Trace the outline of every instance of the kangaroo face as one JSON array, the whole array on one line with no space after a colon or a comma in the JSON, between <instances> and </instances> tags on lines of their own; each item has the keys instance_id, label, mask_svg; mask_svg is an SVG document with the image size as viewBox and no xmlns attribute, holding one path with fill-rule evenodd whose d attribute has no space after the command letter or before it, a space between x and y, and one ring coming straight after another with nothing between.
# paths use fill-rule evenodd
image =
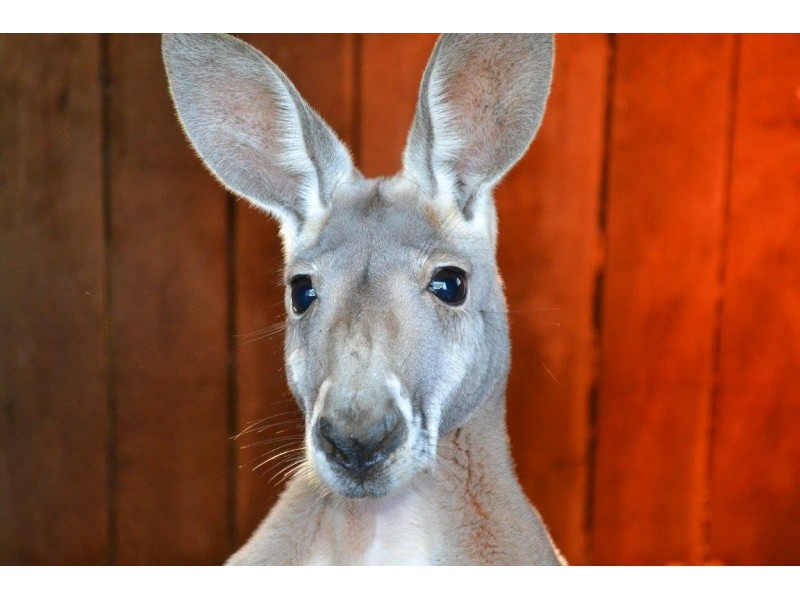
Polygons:
<instances>
[{"instance_id":1,"label":"kangaroo face","mask_svg":"<svg viewBox=\"0 0 800 600\"><path fill-rule=\"evenodd\" d=\"M356 195L338 201L314 243L294 253L286 269L286 304L288 316L286 355L290 387L306 413L306 446L308 457L324 481L337 492L349 496L382 495L400 485L433 462L439 435L459 425L496 383L506 379L508 344L503 297L495 265L493 242L485 236L471 233L458 212L440 216L415 195L412 181L371 181L352 191Z\"/></svg>"},{"instance_id":2,"label":"kangaroo face","mask_svg":"<svg viewBox=\"0 0 800 600\"><path fill-rule=\"evenodd\" d=\"M184 131L208 167L226 187L279 219L284 246L287 320L286 359L289 386L306 415L306 454L318 477L334 492L353 497L387 495L433 463L439 438L464 422L481 402L503 395L508 367L508 337L504 298L495 260L496 216L491 189L526 150L540 123L551 80L553 49L550 35L442 35L423 75L418 104L399 174L389 179L366 180L356 169L346 148L306 103L280 69L254 48L232 37L219 35L169 35L164 38L164 57L172 93Z\"/></svg>"}]
</instances>

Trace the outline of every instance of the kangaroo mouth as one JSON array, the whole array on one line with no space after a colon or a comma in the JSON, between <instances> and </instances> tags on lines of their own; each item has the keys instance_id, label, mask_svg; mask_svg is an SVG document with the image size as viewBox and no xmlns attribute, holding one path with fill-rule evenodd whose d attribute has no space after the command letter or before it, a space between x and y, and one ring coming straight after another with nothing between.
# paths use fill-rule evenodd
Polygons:
<instances>
[{"instance_id":1,"label":"kangaroo mouth","mask_svg":"<svg viewBox=\"0 0 800 600\"><path fill-rule=\"evenodd\" d=\"M318 474L326 485L335 493L350 498L379 497L387 495L402 485L408 478L403 476L406 470L403 466L404 449L400 446L393 451L379 451L369 455L352 453L346 458L321 450L317 444L314 451L315 457L313 463Z\"/></svg>"},{"instance_id":2,"label":"kangaroo mouth","mask_svg":"<svg viewBox=\"0 0 800 600\"><path fill-rule=\"evenodd\" d=\"M337 474L337 481L335 485L328 485L337 493L343 496L350 498L381 497L385 496L394 491L395 487L385 473L380 473L381 467L367 471L359 475L353 475L346 473Z\"/></svg>"}]
</instances>

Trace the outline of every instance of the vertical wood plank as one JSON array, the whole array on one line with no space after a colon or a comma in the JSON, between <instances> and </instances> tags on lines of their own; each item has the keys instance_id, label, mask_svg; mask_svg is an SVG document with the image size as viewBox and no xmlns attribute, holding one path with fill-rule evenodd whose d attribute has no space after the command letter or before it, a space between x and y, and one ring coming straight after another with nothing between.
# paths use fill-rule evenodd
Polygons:
<instances>
[{"instance_id":1,"label":"vertical wood plank","mask_svg":"<svg viewBox=\"0 0 800 600\"><path fill-rule=\"evenodd\" d=\"M438 36L434 34L365 34L362 39L361 59L359 131L360 143L358 165L366 177L389 176L399 171L402 154L415 109L421 78L434 44Z\"/></svg>"},{"instance_id":2,"label":"vertical wood plank","mask_svg":"<svg viewBox=\"0 0 800 600\"><path fill-rule=\"evenodd\" d=\"M588 402L595 378L596 343L592 312L600 243L598 219L603 160L609 41L604 35L561 35L557 37L554 83L541 130L525 158L514 169L496 193L500 224L499 262L509 304L512 345L512 365L507 396L509 429L520 482L543 516L557 544L571 563L587 563L587 516L589 423Z\"/></svg>"},{"instance_id":3,"label":"vertical wood plank","mask_svg":"<svg viewBox=\"0 0 800 600\"><path fill-rule=\"evenodd\" d=\"M236 442L239 448L235 461L238 470L236 478L236 544L241 545L265 516L282 489L283 469L292 463L291 449L301 447L297 437L302 431L302 420L299 411L286 386L283 362L283 332L280 326L285 318L281 247L275 222L239 200L236 207L236 337L234 342L237 359L237 425L239 432L258 420L266 429L243 435ZM352 145L354 138L353 119L355 36L314 34L300 35L243 35L244 39L264 52L286 73L309 104L327 121L345 143ZM261 462L273 457L278 457L255 469ZM260 333L272 327L272 334ZM245 447L255 443L263 445Z\"/></svg>"},{"instance_id":4,"label":"vertical wood plank","mask_svg":"<svg viewBox=\"0 0 800 600\"><path fill-rule=\"evenodd\" d=\"M605 286L602 298L602 374L598 401L594 545L596 562L618 564L696 562L702 560L710 400L714 359L714 336L725 187L732 53L732 36L623 36L618 37L610 155Z\"/></svg>"},{"instance_id":5,"label":"vertical wood plank","mask_svg":"<svg viewBox=\"0 0 800 600\"><path fill-rule=\"evenodd\" d=\"M800 149L800 35L744 35L741 40L740 63L732 169L730 211L721 330L719 388L712 459L710 549L712 559L731 564L798 564L800 557L800 380L797 375L800 359Z\"/></svg>"},{"instance_id":6,"label":"vertical wood plank","mask_svg":"<svg viewBox=\"0 0 800 600\"><path fill-rule=\"evenodd\" d=\"M117 557L120 564L200 564L221 562L228 553L228 514L227 335L226 196L217 183L206 173L183 136L171 105L161 57L159 36L114 35L109 39L110 111L110 160L113 272L112 286L114 342L112 365L117 417Z\"/></svg>"},{"instance_id":7,"label":"vertical wood plank","mask_svg":"<svg viewBox=\"0 0 800 600\"><path fill-rule=\"evenodd\" d=\"M101 96L99 82L99 43L96 35L1 35L0 40L0 284L0 564L104 564L107 560L108 508L106 446L107 421L105 355L103 329L104 259L101 149Z\"/></svg>"}]
</instances>

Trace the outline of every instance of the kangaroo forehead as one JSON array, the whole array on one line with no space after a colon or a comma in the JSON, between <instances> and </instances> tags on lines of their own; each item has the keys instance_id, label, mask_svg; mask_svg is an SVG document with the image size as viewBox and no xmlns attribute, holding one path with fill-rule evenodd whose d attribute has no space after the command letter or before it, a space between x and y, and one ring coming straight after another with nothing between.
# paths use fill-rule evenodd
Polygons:
<instances>
[{"instance_id":1,"label":"kangaroo forehead","mask_svg":"<svg viewBox=\"0 0 800 600\"><path fill-rule=\"evenodd\" d=\"M389 197L379 189L372 189L369 194L350 198L332 208L330 214L315 243L309 249L311 253L319 255L347 247L364 256L390 252L394 250L405 252L416 250L422 252L428 251L434 246L444 241L444 233L437 223L430 218L419 202Z\"/></svg>"}]
</instances>

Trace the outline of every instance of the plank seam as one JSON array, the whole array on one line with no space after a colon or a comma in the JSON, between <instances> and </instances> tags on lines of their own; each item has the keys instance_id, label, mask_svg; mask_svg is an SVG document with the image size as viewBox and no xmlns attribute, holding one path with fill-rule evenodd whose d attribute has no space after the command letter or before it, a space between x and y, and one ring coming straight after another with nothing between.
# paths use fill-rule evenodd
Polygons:
<instances>
[{"instance_id":1,"label":"plank seam","mask_svg":"<svg viewBox=\"0 0 800 600\"><path fill-rule=\"evenodd\" d=\"M101 99L101 192L104 250L104 304L103 309L105 357L107 417L107 472L108 494L107 504L108 536L108 563L112 565L117 564L117 546L118 542L117 519L117 412L114 372L113 289L113 241L111 195L111 150L110 113L111 89L109 59L109 34L100 34L99 45L99 80Z\"/></svg>"},{"instance_id":2,"label":"plank seam","mask_svg":"<svg viewBox=\"0 0 800 600\"><path fill-rule=\"evenodd\" d=\"M721 334L724 309L724 295L729 237L730 209L733 175L734 144L738 103L739 73L741 34L734 34L731 59L728 109L723 190L722 222L719 251L719 261L717 273L717 296L714 314L712 369L712 384L708 409L706 438L707 442L701 530L703 546L700 550L701 560L707 564L712 561L711 554L711 479L713 471L713 453L721 383L720 373L721 355Z\"/></svg>"},{"instance_id":3,"label":"plank seam","mask_svg":"<svg viewBox=\"0 0 800 600\"><path fill-rule=\"evenodd\" d=\"M599 192L597 221L599 241L601 251L595 273L595 285L592 298L592 307L595 349L595 373L588 396L587 485L585 512L585 529L587 542L586 555L587 564L594 564L594 517L597 456L597 436L600 382L602 377L602 302L605 289L605 265L607 253L607 210L610 187L610 173L613 124L614 92L616 84L616 69L617 41L616 34L608 34L608 47L606 93L606 102L604 118L603 155Z\"/></svg>"},{"instance_id":4,"label":"plank seam","mask_svg":"<svg viewBox=\"0 0 800 600\"><path fill-rule=\"evenodd\" d=\"M359 164L362 160L361 120L362 102L362 47L364 34L355 33L353 43L353 69L352 82L353 88L352 105L352 122L351 126L352 140L352 149L354 160Z\"/></svg>"},{"instance_id":5,"label":"plank seam","mask_svg":"<svg viewBox=\"0 0 800 600\"><path fill-rule=\"evenodd\" d=\"M227 403L228 447L227 451L228 465L228 496L227 501L229 550L231 554L236 550L237 542L237 512L236 508L237 500L237 447L233 440L237 433L238 413L237 354L235 339L237 323L236 315L237 301L236 288L237 284L236 271L236 199L232 193L226 193L227 208L226 215L226 259L228 272L227 283L227 296L228 300L227 319L228 356L227 375Z\"/></svg>"}]
</instances>

